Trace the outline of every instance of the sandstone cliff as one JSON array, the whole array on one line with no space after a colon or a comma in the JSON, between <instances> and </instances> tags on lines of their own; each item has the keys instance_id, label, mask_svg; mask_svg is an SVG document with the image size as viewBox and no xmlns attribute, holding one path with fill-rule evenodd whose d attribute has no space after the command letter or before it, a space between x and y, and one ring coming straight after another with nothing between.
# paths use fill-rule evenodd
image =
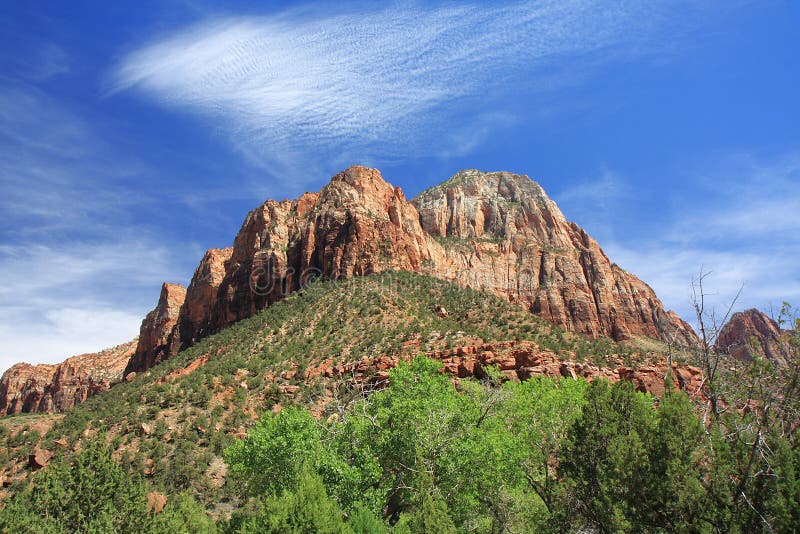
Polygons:
<instances>
[{"instance_id":1,"label":"sandstone cliff","mask_svg":"<svg viewBox=\"0 0 800 534\"><path fill-rule=\"evenodd\" d=\"M556 205L538 184L527 177L504 172L487 173L469 170L460 172L448 181L417 196L413 201L418 210L423 229L442 246L444 257L435 267L440 275L462 285L491 291L523 306L566 330L624 340L635 334L663 339L676 333L679 344L689 345L696 340L693 330L675 315L667 312L653 291L648 285L610 261L596 241L574 223L568 222Z\"/></svg>"},{"instance_id":2,"label":"sandstone cliff","mask_svg":"<svg viewBox=\"0 0 800 534\"><path fill-rule=\"evenodd\" d=\"M8 415L28 412L49 413L63 411L85 400L90 396L107 389L122 378L123 370L135 351L138 342L135 340L97 353L85 354L72 357L59 364L48 364L32 365L24 363L16 364L6 371L0 379L0 415Z\"/></svg>"},{"instance_id":3,"label":"sandstone cliff","mask_svg":"<svg viewBox=\"0 0 800 534\"><path fill-rule=\"evenodd\" d=\"M782 338L781 331L777 323L765 314L757 309L751 309L733 314L730 319L722 328L717 338L715 346L718 351L741 360L750 361L756 356L769 360L779 368L784 368L788 366L791 360L792 351L787 341Z\"/></svg>"},{"instance_id":4,"label":"sandstone cliff","mask_svg":"<svg viewBox=\"0 0 800 534\"><path fill-rule=\"evenodd\" d=\"M124 371L125 375L131 372L149 368L161 361L170 354L170 343L172 334L178 321L179 312L186 296L186 289L179 284L163 283L157 306L147 314L141 324L139 338L135 353L128 363Z\"/></svg>"},{"instance_id":5,"label":"sandstone cliff","mask_svg":"<svg viewBox=\"0 0 800 534\"><path fill-rule=\"evenodd\" d=\"M196 271L186 292L185 299L178 313L178 322L169 341L171 353L175 353L187 346L193 344L195 340L204 337L215 330L210 322L211 307L216 302L218 290L226 272L226 264L231 257L233 249L229 247L225 249L209 249L203 257Z\"/></svg>"},{"instance_id":6,"label":"sandstone cliff","mask_svg":"<svg viewBox=\"0 0 800 534\"><path fill-rule=\"evenodd\" d=\"M337 175L318 193L307 193L295 200L267 201L248 214L230 250L207 252L194 276L176 318L174 306L165 315L162 301L143 324L142 336L144 340L125 372L147 369L169 352L173 354L203 337L257 312L316 277L343 278L372 274L391 269L421 272L474 288L491 291L525 307L568 330L622 340L638 334L662 339L675 335L679 343L690 344L697 340L693 330L673 313L666 312L651 288L634 276L611 263L595 241L573 223L568 222L538 184L519 174L464 171L409 202L400 190L387 183L376 169L354 166Z\"/></svg>"}]
</instances>

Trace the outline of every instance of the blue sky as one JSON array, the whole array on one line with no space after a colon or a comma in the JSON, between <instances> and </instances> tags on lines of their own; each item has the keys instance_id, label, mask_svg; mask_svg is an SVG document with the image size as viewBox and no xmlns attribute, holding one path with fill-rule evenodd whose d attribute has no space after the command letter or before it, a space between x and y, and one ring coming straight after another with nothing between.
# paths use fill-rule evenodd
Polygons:
<instances>
[{"instance_id":1,"label":"blue sky","mask_svg":"<svg viewBox=\"0 0 800 534\"><path fill-rule=\"evenodd\" d=\"M596 237L612 259L651 284L665 303L691 321L688 284L701 268L711 271L715 302L723 303L744 283L739 307L767 308L786 299L800 304L800 30L800 7L795 2L591 2L562 0L557 2L469 3L226 3L224 8L203 2L83 2L4 3L0 8L0 239L0 370L17 361L56 361L72 354L100 349L133 338L144 314L156 303L161 281L187 283L205 248L229 246L247 211L267 198L284 198L320 188L335 173L354 162L374 166L410 197L463 168L520 172L537 179L567 215Z\"/></svg>"}]
</instances>

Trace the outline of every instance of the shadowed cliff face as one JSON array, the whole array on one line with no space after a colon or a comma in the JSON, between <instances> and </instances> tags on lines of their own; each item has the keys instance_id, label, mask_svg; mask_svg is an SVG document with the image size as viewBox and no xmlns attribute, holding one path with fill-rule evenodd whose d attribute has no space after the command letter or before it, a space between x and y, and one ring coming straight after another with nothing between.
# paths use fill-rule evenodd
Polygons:
<instances>
[{"instance_id":1,"label":"shadowed cliff face","mask_svg":"<svg viewBox=\"0 0 800 534\"><path fill-rule=\"evenodd\" d=\"M171 331L165 337L160 329L144 325L140 345L126 372L147 369L155 359L147 355L167 349L171 355L233 322L250 316L316 277L339 279L376 273L389 269L420 272L456 282L461 285L490 291L525 307L567 330L622 340L638 334L692 345L697 339L690 327L673 313L666 312L650 286L610 262L597 243L574 223L569 223L539 185L522 175L462 171L446 182L419 195L410 203L399 189L387 184L376 169L354 166L337 175L318 193L307 193L293 201L267 201L247 215L231 249L209 251L198 268Z\"/></svg>"},{"instance_id":2,"label":"shadowed cliff face","mask_svg":"<svg viewBox=\"0 0 800 534\"><path fill-rule=\"evenodd\" d=\"M756 356L771 361L777 368L785 368L790 364L792 351L788 342L782 338L780 329L777 323L765 314L755 308L733 314L730 319L722 328L717 338L715 347L720 352L745 361L750 361Z\"/></svg>"},{"instance_id":3,"label":"shadowed cliff face","mask_svg":"<svg viewBox=\"0 0 800 534\"><path fill-rule=\"evenodd\" d=\"M8 415L26 412L37 413L47 413L63 411L85 400L90 396L107 389L122 378L123 370L135 351L137 344L137 339L132 341L97 353L86 354L72 357L59 364L48 364L32 365L25 363L16 364L6 371L0 379L0 415Z\"/></svg>"}]
</instances>

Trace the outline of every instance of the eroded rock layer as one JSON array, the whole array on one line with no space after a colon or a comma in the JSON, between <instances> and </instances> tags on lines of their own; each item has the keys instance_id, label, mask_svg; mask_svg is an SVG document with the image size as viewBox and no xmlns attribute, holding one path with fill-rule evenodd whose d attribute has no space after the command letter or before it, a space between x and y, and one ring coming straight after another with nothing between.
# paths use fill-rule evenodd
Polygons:
<instances>
[{"instance_id":1,"label":"eroded rock layer","mask_svg":"<svg viewBox=\"0 0 800 534\"><path fill-rule=\"evenodd\" d=\"M560 327L592 336L607 336L622 341L636 334L665 339L675 335L677 343L687 345L697 340L692 329L675 315L667 312L654 292L648 285L610 261L596 241L574 223L568 222L557 206L537 183L527 177L504 172L487 173L469 170L458 173L445 183L424 192L414 199L423 229L442 246L444 257L440 259L437 254L436 275L473 288L488 290L522 305Z\"/></svg>"},{"instance_id":2,"label":"eroded rock layer","mask_svg":"<svg viewBox=\"0 0 800 534\"><path fill-rule=\"evenodd\" d=\"M159 299L155 308L147 314L141 324L138 344L134 355L128 363L124 371L125 374L149 368L170 355L170 344L172 335L178 322L179 314L186 297L186 289L179 284L163 283Z\"/></svg>"},{"instance_id":3,"label":"eroded rock layer","mask_svg":"<svg viewBox=\"0 0 800 534\"><path fill-rule=\"evenodd\" d=\"M442 370L459 378L486 377L486 368L495 367L500 370L503 380L521 381L534 377L543 377L592 380L600 378L613 382L624 380L632 382L637 391L649 393L659 397L663 395L668 384L666 380L670 375L674 390L682 390L694 398L705 398L706 391L703 384L701 370L695 366L670 364L663 357L653 354L648 355L647 363L641 362L637 365L626 364L622 356L608 355L598 363L578 362L568 355L560 355L540 349L533 343L526 341L504 341L469 345L452 349L426 352L426 356L444 363ZM337 362L329 358L305 370L304 378L307 383L321 378L348 379L356 381L368 381L379 384L389 381L389 370L397 366L401 357L382 356L374 359L365 358L354 362Z\"/></svg>"},{"instance_id":4,"label":"eroded rock layer","mask_svg":"<svg viewBox=\"0 0 800 534\"><path fill-rule=\"evenodd\" d=\"M107 389L122 378L125 367L137 348L137 339L97 353L85 354L72 357L59 364L45 364L33 365L25 363L16 364L6 371L0 379L0 415L7 415L23 413L46 413L61 412L85 400L90 396Z\"/></svg>"}]
</instances>

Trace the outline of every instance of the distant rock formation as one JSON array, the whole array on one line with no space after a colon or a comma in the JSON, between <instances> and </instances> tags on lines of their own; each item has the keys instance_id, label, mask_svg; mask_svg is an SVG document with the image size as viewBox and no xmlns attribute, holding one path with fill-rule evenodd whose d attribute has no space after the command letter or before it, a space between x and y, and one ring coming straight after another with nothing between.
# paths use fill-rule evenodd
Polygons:
<instances>
[{"instance_id":1,"label":"distant rock formation","mask_svg":"<svg viewBox=\"0 0 800 534\"><path fill-rule=\"evenodd\" d=\"M651 288L631 274L610 262L597 243L575 224L569 223L539 185L522 175L462 171L444 183L425 192L409 203L401 190L387 183L376 169L353 166L335 176L319 193L306 193L295 200L267 201L247 215L231 249L207 251L177 312L163 292L159 304L143 322L140 346L125 373L145 370L163 358L193 344L197 340L253 314L299 288L314 276L337 279L372 274L387 270L404 270L431 275L473 288L490 291L526 307L563 328L596 337L607 336L621 341L637 335L669 339L688 345L698 341L692 329L674 313L667 312Z\"/></svg>"},{"instance_id":2,"label":"distant rock formation","mask_svg":"<svg viewBox=\"0 0 800 534\"><path fill-rule=\"evenodd\" d=\"M716 349L720 352L741 360L750 361L756 356L771 361L777 368L784 368L788 366L791 360L792 349L783 337L778 324L764 313L756 309L749 309L745 311L733 314L720 331L715 344Z\"/></svg>"},{"instance_id":3,"label":"distant rock formation","mask_svg":"<svg viewBox=\"0 0 800 534\"><path fill-rule=\"evenodd\" d=\"M0 379L0 415L7 415L23 413L46 413L61 412L85 400L90 396L107 389L122 378L124 369L137 348L137 339L100 352L80 355L72 357L59 364L45 364L33 365L25 363L16 364L6 371Z\"/></svg>"}]
</instances>

